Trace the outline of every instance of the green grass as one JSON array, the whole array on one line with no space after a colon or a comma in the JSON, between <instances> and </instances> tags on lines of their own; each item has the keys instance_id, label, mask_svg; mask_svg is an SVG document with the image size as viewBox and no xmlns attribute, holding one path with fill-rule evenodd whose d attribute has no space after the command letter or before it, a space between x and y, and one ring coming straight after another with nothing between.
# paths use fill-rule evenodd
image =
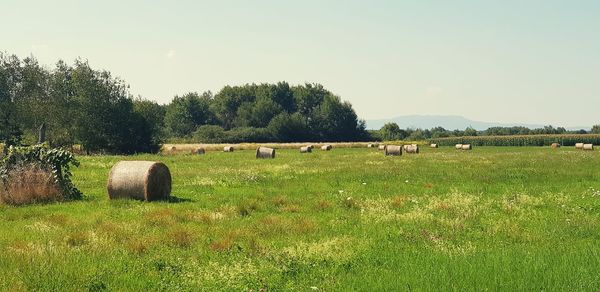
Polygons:
<instances>
[{"instance_id":1,"label":"green grass","mask_svg":"<svg viewBox=\"0 0 600 292\"><path fill-rule=\"evenodd\" d=\"M255 160L254 151L210 152L203 156L186 155L121 157L117 156L80 157L81 167L74 171L75 184L87 195L83 201L21 207L0 206L0 290L247 290L252 289L312 291L314 286L321 290L476 290L596 290L600 281L600 151L587 152L571 149L489 147L459 152L452 148L424 149L421 154L387 158L375 149L335 149L329 152L299 153L295 150L279 150L275 160ZM116 162L123 159L161 160L170 167L173 177L174 202L109 201L105 190L108 170Z\"/></svg>"}]
</instances>

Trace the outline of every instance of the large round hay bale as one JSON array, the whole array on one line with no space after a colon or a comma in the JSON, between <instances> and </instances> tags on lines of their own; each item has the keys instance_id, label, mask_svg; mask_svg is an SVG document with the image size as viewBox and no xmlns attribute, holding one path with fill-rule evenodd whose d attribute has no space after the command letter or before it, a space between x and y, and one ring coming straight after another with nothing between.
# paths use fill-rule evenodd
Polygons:
<instances>
[{"instance_id":1,"label":"large round hay bale","mask_svg":"<svg viewBox=\"0 0 600 292\"><path fill-rule=\"evenodd\" d=\"M321 148L322 151L330 151L332 149L332 145L326 144L328 145L323 145Z\"/></svg>"},{"instance_id":2,"label":"large round hay bale","mask_svg":"<svg viewBox=\"0 0 600 292\"><path fill-rule=\"evenodd\" d=\"M585 150L593 150L593 144L584 144L582 149Z\"/></svg>"},{"instance_id":3,"label":"large round hay bale","mask_svg":"<svg viewBox=\"0 0 600 292\"><path fill-rule=\"evenodd\" d=\"M378 148L378 150L385 151L386 147L386 145L379 145Z\"/></svg>"},{"instance_id":4,"label":"large round hay bale","mask_svg":"<svg viewBox=\"0 0 600 292\"><path fill-rule=\"evenodd\" d=\"M584 143L576 143L575 146L576 149L583 149L584 145Z\"/></svg>"},{"instance_id":5,"label":"large round hay bale","mask_svg":"<svg viewBox=\"0 0 600 292\"><path fill-rule=\"evenodd\" d=\"M304 146L300 148L300 153L310 153L312 152L312 148L309 146Z\"/></svg>"},{"instance_id":6,"label":"large round hay bale","mask_svg":"<svg viewBox=\"0 0 600 292\"><path fill-rule=\"evenodd\" d=\"M472 150L472 148L471 144L463 144L461 147L462 150Z\"/></svg>"},{"instance_id":7,"label":"large round hay bale","mask_svg":"<svg viewBox=\"0 0 600 292\"><path fill-rule=\"evenodd\" d=\"M256 151L256 158L259 159L271 159L275 158L275 149L271 148L263 147L258 147Z\"/></svg>"},{"instance_id":8,"label":"large round hay bale","mask_svg":"<svg viewBox=\"0 0 600 292\"><path fill-rule=\"evenodd\" d=\"M403 147L398 145L386 145L385 149L384 150L385 156L398 156L402 155L402 153Z\"/></svg>"},{"instance_id":9,"label":"large round hay bale","mask_svg":"<svg viewBox=\"0 0 600 292\"><path fill-rule=\"evenodd\" d=\"M419 152L419 146L416 144L413 144L409 145L404 145L404 151L407 153L418 154Z\"/></svg>"},{"instance_id":10,"label":"large round hay bale","mask_svg":"<svg viewBox=\"0 0 600 292\"><path fill-rule=\"evenodd\" d=\"M562 146L558 143L552 143L551 146L553 149L559 148Z\"/></svg>"},{"instance_id":11,"label":"large round hay bale","mask_svg":"<svg viewBox=\"0 0 600 292\"><path fill-rule=\"evenodd\" d=\"M121 161L114 165L109 174L107 187L108 193L110 199L128 198L149 201L168 199L170 197L172 180L170 172L167 166L161 162L143 161Z\"/></svg>"},{"instance_id":12,"label":"large round hay bale","mask_svg":"<svg viewBox=\"0 0 600 292\"><path fill-rule=\"evenodd\" d=\"M455 147L456 149L461 150L463 145L464 144L456 144Z\"/></svg>"},{"instance_id":13,"label":"large round hay bale","mask_svg":"<svg viewBox=\"0 0 600 292\"><path fill-rule=\"evenodd\" d=\"M201 155L205 154L205 149L203 148L199 148L195 150L194 149L194 154Z\"/></svg>"},{"instance_id":14,"label":"large round hay bale","mask_svg":"<svg viewBox=\"0 0 600 292\"><path fill-rule=\"evenodd\" d=\"M232 152L234 151L234 147L232 146L225 146L223 149L224 152Z\"/></svg>"},{"instance_id":15,"label":"large round hay bale","mask_svg":"<svg viewBox=\"0 0 600 292\"><path fill-rule=\"evenodd\" d=\"M368 145L367 143L367 148L374 148L375 146L375 144L369 143Z\"/></svg>"},{"instance_id":16,"label":"large round hay bale","mask_svg":"<svg viewBox=\"0 0 600 292\"><path fill-rule=\"evenodd\" d=\"M430 148L438 148L438 144L432 143L431 145L430 143Z\"/></svg>"}]
</instances>

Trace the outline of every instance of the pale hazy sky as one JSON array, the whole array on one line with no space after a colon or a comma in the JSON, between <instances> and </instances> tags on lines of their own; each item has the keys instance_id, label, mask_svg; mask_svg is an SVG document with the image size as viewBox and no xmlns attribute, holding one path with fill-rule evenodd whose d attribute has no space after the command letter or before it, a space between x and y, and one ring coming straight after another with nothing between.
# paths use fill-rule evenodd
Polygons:
<instances>
[{"instance_id":1,"label":"pale hazy sky","mask_svg":"<svg viewBox=\"0 0 600 292\"><path fill-rule=\"evenodd\" d=\"M282 1L114 1L53 1L3 0L0 4L0 50L23 57L32 54L49 67L61 58L71 63L78 56L88 59L94 68L107 70L129 82L133 94L165 103L175 95L191 91L217 91L225 85L285 81L295 84L310 82L319 83L352 103L360 117L367 119L385 118L411 114L457 114L476 120L578 126L585 126L600 123L600 1L530 1L484 0L462 1L328 1L324 0Z\"/></svg>"}]
</instances>

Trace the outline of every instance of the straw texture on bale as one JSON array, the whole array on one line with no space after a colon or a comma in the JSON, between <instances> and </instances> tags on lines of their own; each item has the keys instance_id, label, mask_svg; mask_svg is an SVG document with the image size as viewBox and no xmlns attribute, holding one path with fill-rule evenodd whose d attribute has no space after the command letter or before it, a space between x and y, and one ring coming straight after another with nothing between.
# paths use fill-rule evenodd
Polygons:
<instances>
[{"instance_id":1,"label":"straw texture on bale","mask_svg":"<svg viewBox=\"0 0 600 292\"><path fill-rule=\"evenodd\" d=\"M170 197L172 180L170 172L167 166L161 162L143 161L121 161L114 165L109 174L107 187L108 193L110 199L128 198L149 201L168 199Z\"/></svg>"},{"instance_id":2,"label":"straw texture on bale","mask_svg":"<svg viewBox=\"0 0 600 292\"><path fill-rule=\"evenodd\" d=\"M429 145L431 146L429 147L434 148L438 148L438 144L433 143Z\"/></svg>"},{"instance_id":3,"label":"straw texture on bale","mask_svg":"<svg viewBox=\"0 0 600 292\"><path fill-rule=\"evenodd\" d=\"M275 149L271 148L263 147L258 147L256 151L256 158L259 159L271 159L275 158Z\"/></svg>"},{"instance_id":4,"label":"straw texture on bale","mask_svg":"<svg viewBox=\"0 0 600 292\"><path fill-rule=\"evenodd\" d=\"M326 145L323 145L321 148L321 150L326 151L328 151L332 149L332 145L328 145L330 144Z\"/></svg>"},{"instance_id":5,"label":"straw texture on bale","mask_svg":"<svg viewBox=\"0 0 600 292\"><path fill-rule=\"evenodd\" d=\"M402 153L403 147L398 145L386 145L385 149L384 150L386 156L398 156L402 155Z\"/></svg>"},{"instance_id":6,"label":"straw texture on bale","mask_svg":"<svg viewBox=\"0 0 600 292\"><path fill-rule=\"evenodd\" d=\"M471 144L463 144L461 148L463 150L472 150Z\"/></svg>"},{"instance_id":7,"label":"straw texture on bale","mask_svg":"<svg viewBox=\"0 0 600 292\"><path fill-rule=\"evenodd\" d=\"M232 152L234 151L234 147L232 146L225 146L223 149L224 152Z\"/></svg>"},{"instance_id":8,"label":"straw texture on bale","mask_svg":"<svg viewBox=\"0 0 600 292\"><path fill-rule=\"evenodd\" d=\"M419 146L416 144L413 144L409 145L404 145L404 151L407 153L418 154L419 152Z\"/></svg>"},{"instance_id":9,"label":"straw texture on bale","mask_svg":"<svg viewBox=\"0 0 600 292\"><path fill-rule=\"evenodd\" d=\"M386 145L379 145L378 148L378 150L380 150L384 151L386 149Z\"/></svg>"},{"instance_id":10,"label":"straw texture on bale","mask_svg":"<svg viewBox=\"0 0 600 292\"><path fill-rule=\"evenodd\" d=\"M593 144L584 144L582 149L585 150L593 150Z\"/></svg>"},{"instance_id":11,"label":"straw texture on bale","mask_svg":"<svg viewBox=\"0 0 600 292\"><path fill-rule=\"evenodd\" d=\"M576 149L583 149L584 145L584 143L576 143L575 146Z\"/></svg>"},{"instance_id":12,"label":"straw texture on bale","mask_svg":"<svg viewBox=\"0 0 600 292\"><path fill-rule=\"evenodd\" d=\"M559 148L562 146L558 143L552 143L551 146L552 148L557 149L555 148Z\"/></svg>"},{"instance_id":13,"label":"straw texture on bale","mask_svg":"<svg viewBox=\"0 0 600 292\"><path fill-rule=\"evenodd\" d=\"M462 149L463 144L462 146L462 144L457 144L456 143L455 148L459 150Z\"/></svg>"},{"instance_id":14,"label":"straw texture on bale","mask_svg":"<svg viewBox=\"0 0 600 292\"><path fill-rule=\"evenodd\" d=\"M300 153L310 153L312 152L312 148L308 146L304 146L300 148Z\"/></svg>"}]
</instances>

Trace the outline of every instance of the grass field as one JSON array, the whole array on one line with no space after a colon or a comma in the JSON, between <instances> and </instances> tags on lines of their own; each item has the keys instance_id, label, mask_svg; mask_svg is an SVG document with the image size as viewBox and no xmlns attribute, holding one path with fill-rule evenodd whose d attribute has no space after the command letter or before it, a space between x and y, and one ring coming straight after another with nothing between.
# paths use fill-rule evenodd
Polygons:
<instances>
[{"instance_id":1,"label":"grass field","mask_svg":"<svg viewBox=\"0 0 600 292\"><path fill-rule=\"evenodd\" d=\"M204 156L182 155L121 157L117 156L80 157L81 167L74 172L75 184L87 195L84 201L21 207L0 206L0 290L238 290L379 290L597 290L600 282L600 151L585 152L572 149L489 147L476 148L472 151L459 151L449 148L423 149L422 154L387 157L372 149L339 149L302 155L296 150L279 150L275 160L255 160L253 150L229 153L209 152ZM170 167L174 180L172 202L108 201L105 188L108 171L115 162L122 160L161 160Z\"/></svg>"}]
</instances>

